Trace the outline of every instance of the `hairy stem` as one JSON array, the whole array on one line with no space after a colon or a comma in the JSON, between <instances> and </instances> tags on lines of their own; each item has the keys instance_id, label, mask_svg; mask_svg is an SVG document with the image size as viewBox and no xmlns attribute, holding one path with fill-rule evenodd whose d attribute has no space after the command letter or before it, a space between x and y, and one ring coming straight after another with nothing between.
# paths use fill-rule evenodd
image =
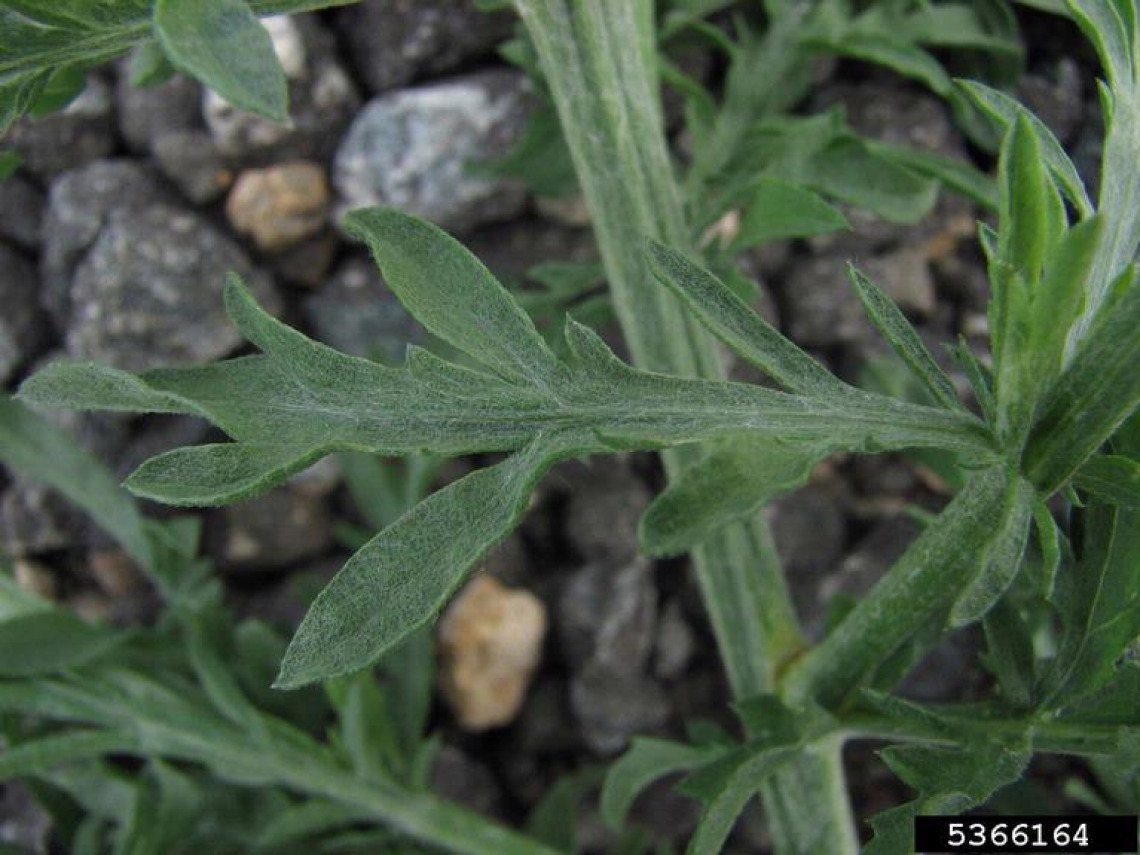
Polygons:
<instances>
[{"instance_id":1,"label":"hairy stem","mask_svg":"<svg viewBox=\"0 0 1140 855\"><path fill-rule=\"evenodd\" d=\"M692 247L662 130L652 43L639 4L589 0L516 0L516 5L536 45L588 205L618 316L637 366L680 375L720 378L725 374L716 344L674 297L654 283L641 251L647 236L683 249ZM802 648L803 641L783 576L764 523L759 520L730 527L693 552L694 567L734 695L740 699L773 689L776 668ZM764 791L765 802L783 852L824 851L839 854L856 851L837 744L823 754L807 754ZM678 449L663 454L666 472L674 478L694 451ZM828 834L808 851L797 833L809 825Z\"/></svg>"}]
</instances>

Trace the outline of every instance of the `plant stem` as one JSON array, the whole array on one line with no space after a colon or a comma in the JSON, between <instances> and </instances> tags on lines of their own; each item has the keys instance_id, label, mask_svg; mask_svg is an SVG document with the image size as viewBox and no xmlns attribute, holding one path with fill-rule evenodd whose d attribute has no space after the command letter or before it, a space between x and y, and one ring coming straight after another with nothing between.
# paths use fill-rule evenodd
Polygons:
<instances>
[{"instance_id":1,"label":"plant stem","mask_svg":"<svg viewBox=\"0 0 1140 855\"><path fill-rule=\"evenodd\" d=\"M589 208L617 314L635 363L642 368L689 376L722 378L725 372L715 343L673 296L654 283L641 253L645 237L652 237L682 249L692 249L663 133L656 79L654 47L641 4L595 0L515 0L537 49ZM732 525L693 552L694 567L734 696L741 699L773 689L776 668L802 648L803 640L782 573L763 521ZM837 743L803 756L762 793L782 852L856 852ZM667 474L674 478L695 452L679 448L662 455ZM816 835L809 850L798 834L809 826L826 834L826 840Z\"/></svg>"}]
</instances>

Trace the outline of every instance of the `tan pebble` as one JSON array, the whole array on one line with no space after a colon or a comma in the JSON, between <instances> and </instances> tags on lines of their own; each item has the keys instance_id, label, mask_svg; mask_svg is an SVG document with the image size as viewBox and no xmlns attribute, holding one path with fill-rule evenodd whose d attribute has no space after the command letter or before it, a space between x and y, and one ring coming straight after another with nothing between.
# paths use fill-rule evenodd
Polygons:
<instances>
[{"instance_id":1,"label":"tan pebble","mask_svg":"<svg viewBox=\"0 0 1140 855\"><path fill-rule=\"evenodd\" d=\"M139 588L140 577L133 561L127 554L118 549L94 550L88 554L88 566L92 575L102 591L111 597L119 597L128 595Z\"/></svg>"},{"instance_id":2,"label":"tan pebble","mask_svg":"<svg viewBox=\"0 0 1140 855\"><path fill-rule=\"evenodd\" d=\"M68 608L79 617L89 623L101 623L109 621L113 611L111 602L108 598L100 594L92 592L82 592L69 599L67 603Z\"/></svg>"},{"instance_id":3,"label":"tan pebble","mask_svg":"<svg viewBox=\"0 0 1140 855\"><path fill-rule=\"evenodd\" d=\"M20 558L15 563L15 577L18 585L25 590L49 600L55 600L58 595L58 585L57 580L52 570L43 564L27 558Z\"/></svg>"},{"instance_id":4,"label":"tan pebble","mask_svg":"<svg viewBox=\"0 0 1140 855\"><path fill-rule=\"evenodd\" d=\"M509 589L490 576L480 575L471 581L449 607L440 625L439 636L441 666L440 679L442 693L462 728L469 731L480 731L505 725L514 719L522 705L526 691L539 661L547 623L545 607L538 598L526 591Z\"/></svg>"},{"instance_id":5,"label":"tan pebble","mask_svg":"<svg viewBox=\"0 0 1140 855\"><path fill-rule=\"evenodd\" d=\"M536 201L537 209L540 215L553 222L572 227L582 228L587 227L591 224L590 213L584 197L580 192L566 197L539 196Z\"/></svg>"},{"instance_id":6,"label":"tan pebble","mask_svg":"<svg viewBox=\"0 0 1140 855\"><path fill-rule=\"evenodd\" d=\"M320 232L327 222L331 196L324 171L319 165L302 160L264 168L246 170L239 175L227 199L226 214L231 224L237 231L250 236L261 250L268 252L282 251Z\"/></svg>"}]
</instances>

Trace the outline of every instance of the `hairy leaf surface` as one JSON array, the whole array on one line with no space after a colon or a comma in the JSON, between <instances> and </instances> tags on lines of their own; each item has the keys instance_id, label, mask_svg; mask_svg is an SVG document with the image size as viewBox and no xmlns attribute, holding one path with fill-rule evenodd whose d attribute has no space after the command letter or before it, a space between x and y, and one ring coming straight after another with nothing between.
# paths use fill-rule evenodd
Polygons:
<instances>
[{"instance_id":1,"label":"hairy leaf surface","mask_svg":"<svg viewBox=\"0 0 1140 855\"><path fill-rule=\"evenodd\" d=\"M829 454L829 445L794 445L768 437L740 437L723 440L713 445L705 455L693 463L654 500L641 520L639 534L643 549L651 556L675 555L685 552L728 523L753 516L771 500L800 486L806 481L814 465Z\"/></svg>"}]
</instances>

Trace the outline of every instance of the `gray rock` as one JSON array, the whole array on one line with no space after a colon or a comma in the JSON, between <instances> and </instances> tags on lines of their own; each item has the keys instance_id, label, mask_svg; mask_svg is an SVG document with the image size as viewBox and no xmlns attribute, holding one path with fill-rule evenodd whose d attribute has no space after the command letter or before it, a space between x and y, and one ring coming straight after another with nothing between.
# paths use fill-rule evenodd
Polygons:
<instances>
[{"instance_id":1,"label":"gray rock","mask_svg":"<svg viewBox=\"0 0 1140 855\"><path fill-rule=\"evenodd\" d=\"M523 282L529 269L541 263L553 260L576 262L596 262L598 256L593 234L587 229L567 227L544 219L524 216L484 226L465 236L463 242L505 284Z\"/></svg>"},{"instance_id":2,"label":"gray rock","mask_svg":"<svg viewBox=\"0 0 1140 855\"><path fill-rule=\"evenodd\" d=\"M696 637L684 615L684 611L677 600L668 603L661 612L654 647L654 672L657 677L667 680L676 679L682 675L691 660L696 649Z\"/></svg>"},{"instance_id":3,"label":"gray rock","mask_svg":"<svg viewBox=\"0 0 1140 855\"><path fill-rule=\"evenodd\" d=\"M245 253L232 241L196 215L163 203L138 209L113 212L79 265L71 282L70 299L71 310L64 341L71 356L93 359L132 371L163 365L211 361L227 354L240 344L242 338L226 319L222 297L226 273L237 272L271 312L280 306L270 281L253 267Z\"/></svg>"},{"instance_id":4,"label":"gray rock","mask_svg":"<svg viewBox=\"0 0 1140 855\"><path fill-rule=\"evenodd\" d=\"M159 85L143 88L133 86L130 82L129 61L122 61L118 67L115 96L120 131L128 145L137 152L152 152L156 142L168 135L202 127L201 104L202 96L200 83L187 76L177 73L169 80Z\"/></svg>"},{"instance_id":5,"label":"gray rock","mask_svg":"<svg viewBox=\"0 0 1140 855\"><path fill-rule=\"evenodd\" d=\"M509 36L512 30L512 19L508 13L482 13L471 0L367 0L340 11L337 17L337 27L343 37L355 69L370 91L378 93L404 85L422 76L448 71L472 58L491 53L497 44Z\"/></svg>"},{"instance_id":6,"label":"gray rock","mask_svg":"<svg viewBox=\"0 0 1140 855\"><path fill-rule=\"evenodd\" d=\"M810 258L795 265L783 289L785 298L786 322L790 337L800 345L810 347L825 347L865 340L875 335L847 278L845 261L841 256L828 254Z\"/></svg>"},{"instance_id":7,"label":"gray rock","mask_svg":"<svg viewBox=\"0 0 1140 855\"><path fill-rule=\"evenodd\" d=\"M383 204L432 220L448 230L459 231L518 214L525 201L525 190L519 182L470 175L470 165L502 155L518 140L525 122L527 105L525 77L515 72L492 71L380 96L368 103L353 122L337 152L334 164L334 183L342 200L341 210Z\"/></svg>"},{"instance_id":8,"label":"gray rock","mask_svg":"<svg viewBox=\"0 0 1140 855\"><path fill-rule=\"evenodd\" d=\"M135 210L170 198L154 171L135 162L127 160L109 160L94 163L60 176L50 187L44 230L42 269L44 284L41 301L58 325L65 326L69 312L69 292L76 267L87 250L94 244L112 211Z\"/></svg>"},{"instance_id":9,"label":"gray rock","mask_svg":"<svg viewBox=\"0 0 1140 855\"><path fill-rule=\"evenodd\" d=\"M558 468L561 485L569 494L569 503L566 512L566 533L574 547L587 559L617 561L631 558L637 553L637 526L650 500L649 491L624 461L608 459L591 464L571 463Z\"/></svg>"},{"instance_id":10,"label":"gray rock","mask_svg":"<svg viewBox=\"0 0 1140 855\"><path fill-rule=\"evenodd\" d=\"M18 781L9 780L0 789L0 844L12 847L13 851L42 852L49 851L49 839L52 828L52 818L39 804L25 786Z\"/></svg>"},{"instance_id":11,"label":"gray rock","mask_svg":"<svg viewBox=\"0 0 1140 855\"><path fill-rule=\"evenodd\" d=\"M963 141L942 101L915 85L900 82L898 78L879 76L856 83L838 82L824 87L816 98L819 107L843 106L848 123L860 135L899 145L909 146L948 155L957 155L963 152Z\"/></svg>"},{"instance_id":12,"label":"gray rock","mask_svg":"<svg viewBox=\"0 0 1140 855\"><path fill-rule=\"evenodd\" d=\"M82 516L54 491L36 482L18 480L0 496L0 550L14 556L29 555L68 547L76 541L78 533L84 531L86 523Z\"/></svg>"},{"instance_id":13,"label":"gray rock","mask_svg":"<svg viewBox=\"0 0 1140 855\"><path fill-rule=\"evenodd\" d=\"M925 657L904 679L898 686L899 694L919 702L960 702L967 700L982 700L987 678L984 671L977 667L979 654L984 648L983 634L979 626L972 626L947 638Z\"/></svg>"},{"instance_id":14,"label":"gray rock","mask_svg":"<svg viewBox=\"0 0 1140 855\"><path fill-rule=\"evenodd\" d=\"M809 627L822 617L825 603L817 594L821 581L837 571L843 554L846 536L845 516L839 503L825 488L809 485L804 488L778 500L766 509L776 547L785 565L794 601Z\"/></svg>"},{"instance_id":15,"label":"gray rock","mask_svg":"<svg viewBox=\"0 0 1140 855\"><path fill-rule=\"evenodd\" d=\"M159 169L181 192L191 202L202 206L220 197L233 183L235 173L227 164L208 133L202 130L192 129L168 133L156 140L153 147L154 160Z\"/></svg>"},{"instance_id":16,"label":"gray rock","mask_svg":"<svg viewBox=\"0 0 1140 855\"><path fill-rule=\"evenodd\" d=\"M480 814L492 816L501 815L503 798L495 778L487 767L452 745L444 745L435 757L431 770L430 783L431 790L443 798L457 803Z\"/></svg>"},{"instance_id":17,"label":"gray rock","mask_svg":"<svg viewBox=\"0 0 1140 855\"><path fill-rule=\"evenodd\" d=\"M282 568L303 560L313 558L324 552L331 542L331 522L327 508L321 498L289 488L273 491L255 500L227 507L223 513L227 525L222 547L222 557L232 570L261 570Z\"/></svg>"},{"instance_id":18,"label":"gray rock","mask_svg":"<svg viewBox=\"0 0 1140 855\"><path fill-rule=\"evenodd\" d=\"M0 242L0 304L4 309L0 316L0 383L6 383L20 366L26 363L46 338L48 332L46 319L39 307L37 299L39 289L35 269L32 264Z\"/></svg>"},{"instance_id":19,"label":"gray rock","mask_svg":"<svg viewBox=\"0 0 1140 855\"><path fill-rule=\"evenodd\" d=\"M934 313L936 298L934 282L924 248L905 246L898 249L872 258L860 266L861 271L885 292L908 314L925 317Z\"/></svg>"},{"instance_id":20,"label":"gray rock","mask_svg":"<svg viewBox=\"0 0 1140 855\"><path fill-rule=\"evenodd\" d=\"M18 173L0 181L0 237L22 248L32 250L38 248L42 238L44 213L46 201L43 193L31 182Z\"/></svg>"},{"instance_id":21,"label":"gray rock","mask_svg":"<svg viewBox=\"0 0 1140 855\"><path fill-rule=\"evenodd\" d=\"M1066 55L1048 68L1035 70L1023 76L1018 86L1018 100L1024 104L1053 131L1063 145L1067 146L1072 143L1080 129L1085 115L1084 93L1080 69L1073 59Z\"/></svg>"},{"instance_id":22,"label":"gray rock","mask_svg":"<svg viewBox=\"0 0 1140 855\"><path fill-rule=\"evenodd\" d=\"M203 90L202 111L207 126L219 152L239 166L265 165L287 159L327 160L338 138L359 104L359 98L354 85L337 58L332 38L312 15L286 17L280 16L264 19L288 78L291 127L275 123L238 109L210 90Z\"/></svg>"},{"instance_id":23,"label":"gray rock","mask_svg":"<svg viewBox=\"0 0 1140 855\"><path fill-rule=\"evenodd\" d=\"M5 144L20 155L25 169L41 177L49 177L105 157L113 151L115 146L114 120L110 87L97 75L89 75L85 90L62 111L39 119L24 118L15 124L6 135Z\"/></svg>"},{"instance_id":24,"label":"gray rock","mask_svg":"<svg viewBox=\"0 0 1140 855\"><path fill-rule=\"evenodd\" d=\"M349 354L365 357L378 357L390 363L401 363L408 343L423 342L423 332L385 284L375 264L368 259L354 258L342 264L318 293L303 300L304 311L316 337L323 342Z\"/></svg>"},{"instance_id":25,"label":"gray rock","mask_svg":"<svg viewBox=\"0 0 1140 855\"><path fill-rule=\"evenodd\" d=\"M640 558L620 568L600 563L589 565L575 573L557 603L558 628L563 652L573 672L570 684L571 709L584 742L598 754L611 754L622 749L632 735L662 725L669 716L669 701L660 684L646 673L655 640L657 594L650 565Z\"/></svg>"},{"instance_id":26,"label":"gray rock","mask_svg":"<svg viewBox=\"0 0 1140 855\"><path fill-rule=\"evenodd\" d=\"M651 564L639 559L619 568L601 563L591 564L575 572L560 596L557 606L558 631L564 655L573 670L580 670L589 662L595 662L616 672L636 672L644 670L655 641L657 597Z\"/></svg>"},{"instance_id":27,"label":"gray rock","mask_svg":"<svg viewBox=\"0 0 1140 855\"><path fill-rule=\"evenodd\" d=\"M590 749L600 755L612 755L625 748L634 734L640 735L661 727L668 721L670 711L668 699L660 684L643 674L616 672L598 662L590 662L583 671L572 679L570 691L571 707L577 721L582 738Z\"/></svg>"}]
</instances>

